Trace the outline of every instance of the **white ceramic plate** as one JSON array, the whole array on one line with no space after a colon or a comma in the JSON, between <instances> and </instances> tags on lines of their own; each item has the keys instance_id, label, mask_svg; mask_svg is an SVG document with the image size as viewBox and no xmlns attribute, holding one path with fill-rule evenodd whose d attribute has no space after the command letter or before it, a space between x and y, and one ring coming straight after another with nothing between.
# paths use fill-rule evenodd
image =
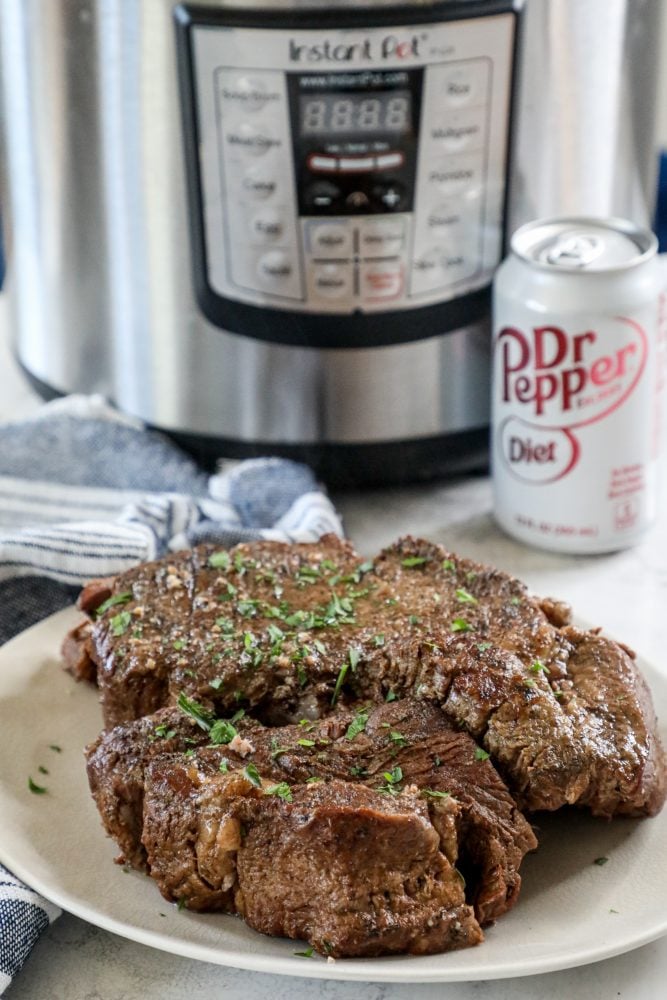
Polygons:
<instances>
[{"instance_id":1,"label":"white ceramic plate","mask_svg":"<svg viewBox=\"0 0 667 1000\"><path fill-rule=\"evenodd\" d=\"M191 958L258 971L345 980L413 982L480 980L535 974L585 964L628 951L667 933L667 867L663 862L667 833L667 809L654 820L602 822L580 813L540 818L540 850L524 861L522 897L516 908L487 931L485 943L476 948L436 956L327 961L295 957L300 943L261 936L232 916L183 912L164 901L149 878L113 865L114 845L104 836L87 785L81 748L100 730L100 713L95 690L84 684L77 684L61 669L58 650L66 630L79 619L75 611L67 608L7 643L0 651L0 861L52 901L89 922L138 942ZM664 738L667 715L667 677L642 663L650 683ZM28 777L49 790L41 796L28 791ZM604 865L594 864L599 857L609 858Z\"/></svg>"}]
</instances>

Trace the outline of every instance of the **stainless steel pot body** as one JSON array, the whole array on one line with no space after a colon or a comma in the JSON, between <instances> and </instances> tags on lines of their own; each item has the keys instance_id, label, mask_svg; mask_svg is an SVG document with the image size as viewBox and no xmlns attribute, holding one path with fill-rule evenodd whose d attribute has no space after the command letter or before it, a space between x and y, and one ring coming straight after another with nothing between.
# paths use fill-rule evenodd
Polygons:
<instances>
[{"instance_id":1,"label":"stainless steel pot body","mask_svg":"<svg viewBox=\"0 0 667 1000\"><path fill-rule=\"evenodd\" d=\"M329 449L358 449L353 462L363 465L364 447L381 446L381 466L403 465L407 477L478 462L488 414L489 351L486 323L479 321L410 342L378 347L340 348L274 343L222 329L205 318L193 292L190 208L186 196L183 125L176 63L173 0L48 0L1 0L4 162L2 194L16 353L26 371L56 392L104 391L124 409L163 429L216 439L221 450L240 455L246 448L307 449L311 457ZM616 215L644 223L651 221L655 184L653 135L660 0L527 0L522 18L513 119L513 160L506 222L508 230L536 216L561 214ZM351 8L351 1L245 0L225 7L299 10ZM423 444L418 459L405 460L405 446ZM204 0L199 7L219 8L217 0ZM458 436L464 447L448 449Z\"/></svg>"}]
</instances>

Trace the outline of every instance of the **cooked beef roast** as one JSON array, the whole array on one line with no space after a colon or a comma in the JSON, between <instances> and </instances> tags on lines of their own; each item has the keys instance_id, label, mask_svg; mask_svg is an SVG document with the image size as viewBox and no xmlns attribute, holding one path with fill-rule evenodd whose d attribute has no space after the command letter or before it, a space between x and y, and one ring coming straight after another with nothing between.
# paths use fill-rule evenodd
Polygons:
<instances>
[{"instance_id":1,"label":"cooked beef roast","mask_svg":"<svg viewBox=\"0 0 667 1000\"><path fill-rule=\"evenodd\" d=\"M521 859L536 841L519 808L542 811L578 803L600 816L656 814L665 800L665 764L649 693L628 649L596 633L571 627L569 609L561 602L530 597L520 581L423 541L406 537L367 562L333 535L313 544L251 543L226 552L207 545L138 567L115 579L92 581L79 600L89 618L66 638L62 652L75 677L98 680L106 731L87 751L89 781L105 827L129 864L147 867L165 896L193 908L236 912L263 932L306 938L323 954L348 955L441 951L478 942L481 928L516 902ZM457 867L467 878L466 900Z\"/></svg>"},{"instance_id":2,"label":"cooked beef roast","mask_svg":"<svg viewBox=\"0 0 667 1000\"><path fill-rule=\"evenodd\" d=\"M139 868L145 860L140 837L149 848L151 873L167 896L186 899L191 909L211 906L210 880L198 870L199 848L193 856L189 834L183 841L183 831L201 822L199 786L212 776L219 776L221 764L234 773L252 764L265 782L291 794L296 787L337 780L363 785L390 798L409 787L433 805L450 798L456 801L456 823L447 857L460 856L468 884L468 895L480 923L489 923L515 903L520 883L518 869L525 853L537 847L535 837L491 763L466 733L454 729L437 707L408 699L384 705L339 712L320 722L269 729L246 717L205 731L179 709L163 709L151 717L121 725L101 736L87 751L90 786L107 831L121 848L121 858ZM153 833L156 822L181 831L181 839L172 835L169 843ZM155 790L156 774L169 793L167 799ZM147 808L143 808L146 773L150 774ZM232 742L211 746L211 740L222 737ZM183 768L191 777L183 779Z\"/></svg>"}]
</instances>

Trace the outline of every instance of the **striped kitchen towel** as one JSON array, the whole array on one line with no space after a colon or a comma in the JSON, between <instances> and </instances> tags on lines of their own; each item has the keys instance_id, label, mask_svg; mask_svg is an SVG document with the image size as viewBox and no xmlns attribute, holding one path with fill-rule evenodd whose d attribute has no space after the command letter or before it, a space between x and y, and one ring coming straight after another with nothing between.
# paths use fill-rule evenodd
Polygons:
<instances>
[{"instance_id":1,"label":"striped kitchen towel","mask_svg":"<svg viewBox=\"0 0 667 1000\"><path fill-rule=\"evenodd\" d=\"M232 464L210 477L164 436L146 430L140 422L117 413L100 397L72 396L46 405L31 419L0 426L0 643L75 600L80 586L92 578L116 574L135 564L202 541L211 541L227 547L247 540L313 541L329 531L342 535L342 525L334 507L306 466L280 459L262 458ZM17 880L0 865L0 995L24 961L39 936L60 911Z\"/></svg>"}]
</instances>

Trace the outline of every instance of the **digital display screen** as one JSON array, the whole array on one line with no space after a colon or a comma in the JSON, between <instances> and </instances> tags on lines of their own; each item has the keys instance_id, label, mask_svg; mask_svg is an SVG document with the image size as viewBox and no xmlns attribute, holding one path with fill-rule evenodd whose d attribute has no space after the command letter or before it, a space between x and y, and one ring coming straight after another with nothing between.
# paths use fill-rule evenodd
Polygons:
<instances>
[{"instance_id":1,"label":"digital display screen","mask_svg":"<svg viewBox=\"0 0 667 1000\"><path fill-rule=\"evenodd\" d=\"M339 94L334 93L300 96L300 122L302 135L329 135L333 134L364 135L375 133L405 134L411 130L411 95L409 90L392 90L388 91Z\"/></svg>"}]
</instances>

